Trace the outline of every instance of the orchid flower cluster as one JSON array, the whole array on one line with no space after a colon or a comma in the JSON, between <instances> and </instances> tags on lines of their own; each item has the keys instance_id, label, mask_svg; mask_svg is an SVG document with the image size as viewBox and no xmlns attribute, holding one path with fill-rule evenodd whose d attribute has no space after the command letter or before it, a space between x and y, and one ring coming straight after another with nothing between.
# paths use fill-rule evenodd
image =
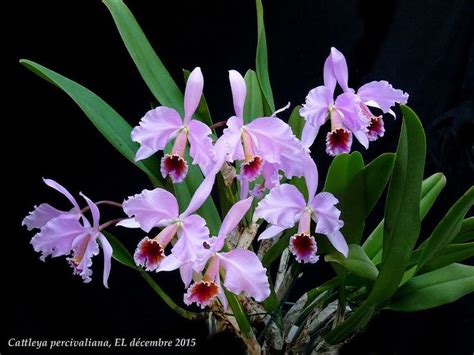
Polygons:
<instances>
[{"instance_id":1,"label":"orchid flower cluster","mask_svg":"<svg viewBox=\"0 0 474 355\"><path fill-rule=\"evenodd\" d=\"M351 151L352 134L367 148L369 142L383 135L383 117L374 115L369 106L393 114L390 108L396 103L405 103L408 96L385 81L368 83L355 92L347 86L347 63L341 53L333 47L324 65L324 86L318 86L310 91L300 112L305 122L301 141L294 135L290 126L278 117L279 110L269 117L256 118L244 125L244 107L247 94L246 81L236 70L229 70L229 77L235 114L226 121L226 127L219 138L214 139L211 128L194 117L202 96L204 80L199 66L192 71L187 81L184 97L184 113L183 118L173 107L159 106L147 112L131 133L131 139L140 145L135 157L136 162L157 154L162 154L160 173L174 184L183 184L188 172L187 152L205 177L185 209L180 211L177 198L164 188L147 189L126 199L122 204L106 201L95 203L81 193L87 205L83 209L69 191L53 180L45 179L45 183L65 196L73 206L69 211L61 211L45 203L36 207L22 222L29 230L38 229L31 242L43 261L48 256L66 256L75 273L88 283L91 279L92 258L99 253L99 245L104 253L103 283L107 287L113 249L101 230L112 225L140 229L147 235L138 242L134 255L135 264L150 272L174 271L178 269L185 287L184 302L189 305L195 303L204 309L217 299L227 309L227 300L223 288L237 295L243 293L259 302L264 301L270 294L267 271L255 253L245 248L230 249L226 240L244 223L264 221L267 225L257 239L261 240L278 237L286 230L298 225L296 232L289 240L289 249L298 263L314 263L318 261L317 237L325 236L338 252L347 258L349 246L340 230L344 224L340 217L337 197L328 192L317 193L318 181L317 167L310 154L310 148L320 128L327 119L331 122L331 131L327 135L327 152L332 155ZM216 236L211 235L205 220L197 211L210 196L217 177L223 167L231 168L232 163L239 186L239 200L228 211ZM128 217L114 220L99 225L100 212L97 205L102 203L120 206ZM308 198L295 186L287 182L293 177L304 177ZM337 98L333 98L337 83L344 91ZM92 216L92 224L86 216L89 211Z\"/></svg>"}]
</instances>

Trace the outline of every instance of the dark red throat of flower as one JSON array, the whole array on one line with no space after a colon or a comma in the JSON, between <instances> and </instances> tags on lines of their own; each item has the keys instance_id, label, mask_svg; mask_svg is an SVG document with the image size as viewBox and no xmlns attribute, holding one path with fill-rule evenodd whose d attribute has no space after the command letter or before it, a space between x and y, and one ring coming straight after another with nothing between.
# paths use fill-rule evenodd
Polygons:
<instances>
[{"instance_id":1,"label":"dark red throat of flower","mask_svg":"<svg viewBox=\"0 0 474 355\"><path fill-rule=\"evenodd\" d=\"M158 241L146 237L140 241L134 254L134 259L137 265L145 267L147 271L153 271L157 269L161 262L165 257L164 251L162 247Z\"/></svg>"},{"instance_id":2,"label":"dark red throat of flower","mask_svg":"<svg viewBox=\"0 0 474 355\"><path fill-rule=\"evenodd\" d=\"M242 166L242 173L246 180L251 181L255 180L260 174L262 169L263 163L263 159L258 156L254 156L251 160L246 161Z\"/></svg>"},{"instance_id":3,"label":"dark red throat of flower","mask_svg":"<svg viewBox=\"0 0 474 355\"><path fill-rule=\"evenodd\" d=\"M219 288L217 284L213 281L200 281L195 283L189 287L186 294L185 293L184 301L188 306L194 302L202 308L208 306L213 299L217 296L219 292Z\"/></svg>"},{"instance_id":4,"label":"dark red throat of flower","mask_svg":"<svg viewBox=\"0 0 474 355\"><path fill-rule=\"evenodd\" d=\"M169 175L174 183L178 183L183 181L187 174L188 168L187 162L183 158L178 155L173 155L167 154L162 158L161 165L161 172L164 178L165 178Z\"/></svg>"},{"instance_id":5,"label":"dark red throat of flower","mask_svg":"<svg viewBox=\"0 0 474 355\"><path fill-rule=\"evenodd\" d=\"M382 117L380 116L373 116L370 120L368 127L367 125L368 133L367 133L369 141L374 141L378 139L379 137L383 137L385 131L384 127L384 123Z\"/></svg>"},{"instance_id":6,"label":"dark red throat of flower","mask_svg":"<svg viewBox=\"0 0 474 355\"><path fill-rule=\"evenodd\" d=\"M291 237L290 242L290 250L293 254L298 262L303 263L313 263L317 262L319 258L316 254L317 248L315 238L305 233L301 233L295 235Z\"/></svg>"},{"instance_id":7,"label":"dark red throat of flower","mask_svg":"<svg viewBox=\"0 0 474 355\"><path fill-rule=\"evenodd\" d=\"M326 141L326 150L328 154L334 156L342 153L346 153L350 152L352 141L352 134L344 128L337 128L327 134Z\"/></svg>"}]
</instances>

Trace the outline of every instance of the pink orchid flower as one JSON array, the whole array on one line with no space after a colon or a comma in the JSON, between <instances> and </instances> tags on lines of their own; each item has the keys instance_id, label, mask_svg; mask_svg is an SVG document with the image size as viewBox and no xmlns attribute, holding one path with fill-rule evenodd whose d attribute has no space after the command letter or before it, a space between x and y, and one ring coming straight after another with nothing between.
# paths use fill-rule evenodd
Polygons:
<instances>
[{"instance_id":1,"label":"pink orchid flower","mask_svg":"<svg viewBox=\"0 0 474 355\"><path fill-rule=\"evenodd\" d=\"M294 185L283 184L271 190L269 194L259 203L255 211L255 217L265 219L270 225L259 237L259 241L274 237L286 229L291 228L298 222L298 232L290 238L290 249L298 262L307 263L314 263L318 261L316 240L311 234L311 219L316 223L315 233L326 235L334 247L347 258L348 252L348 246L340 230L344 223L339 219L340 211L334 206L339 202L331 193L323 192L316 194L318 179L316 164L310 159L305 159L305 177L309 198L307 203L301 193Z\"/></svg>"},{"instance_id":2,"label":"pink orchid flower","mask_svg":"<svg viewBox=\"0 0 474 355\"><path fill-rule=\"evenodd\" d=\"M234 249L228 252L221 252L227 236L236 228L251 206L253 197L235 203L229 211L223 221L217 237L213 237L204 242L201 254L194 266L195 272L202 272L207 263L206 270L201 280L195 282L188 288L183 301L188 305L195 303L202 308L206 307L217 297L221 302L224 308L227 309L227 301L222 286L221 277L223 277L223 286L235 294L245 293L260 302L266 299L271 294L265 269L256 255L251 251L241 248ZM219 273L224 270L223 276Z\"/></svg>"},{"instance_id":3,"label":"pink orchid flower","mask_svg":"<svg viewBox=\"0 0 474 355\"><path fill-rule=\"evenodd\" d=\"M192 118L199 104L203 89L204 80L200 68L196 67L191 73L186 84L184 99L184 116L183 120L175 109L163 106L158 107L147 112L141 120L139 125L132 130L131 136L133 141L140 143L140 147L135 156L135 160L141 160L149 157L155 153L164 150L167 144L174 139L173 147L170 153L165 155L161 161L161 172L164 178L169 175L174 183L182 182L187 174L188 166L184 156L188 140L190 145L189 153L193 160L193 164L199 165L204 174L207 174L214 161L214 152L210 136L211 130L207 125Z\"/></svg>"},{"instance_id":4,"label":"pink orchid flower","mask_svg":"<svg viewBox=\"0 0 474 355\"><path fill-rule=\"evenodd\" d=\"M191 262L195 260L202 248L203 243L209 236L209 231L203 218L194 213L205 201L211 193L217 171L213 170L203 181L196 191L186 210L180 214L177 199L169 192L160 188L152 190L144 190L139 194L130 197L122 203L125 212L131 219L117 224L122 226L140 228L148 233L155 227L164 228L153 238L146 237L140 241L134 254L134 259L137 265L145 267L147 271L166 271L180 268L181 276L185 285L190 283L192 275L192 267ZM177 240L171 250L171 255L165 256L165 249L176 235Z\"/></svg>"},{"instance_id":5,"label":"pink orchid flower","mask_svg":"<svg viewBox=\"0 0 474 355\"><path fill-rule=\"evenodd\" d=\"M348 69L346 60L342 53L331 47L331 51L324 65L324 85L311 90L306 98L306 102L299 112L306 120L302 138L303 144L307 147L311 146L315 139L320 128L325 122L328 117L331 121L331 132L327 134L326 141L328 154L333 155L350 152L353 134L366 149L370 142L384 135L384 123L381 115L377 116L372 113L369 106L381 109L383 113L388 113L396 117L391 108L396 103L406 104L409 95L395 88L386 81L373 81L360 87L357 92L348 87ZM337 82L341 87L344 93L338 96L334 103L332 100Z\"/></svg>"},{"instance_id":6,"label":"pink orchid flower","mask_svg":"<svg viewBox=\"0 0 474 355\"><path fill-rule=\"evenodd\" d=\"M68 212L59 211L46 204L40 205L22 222L30 231L32 227L41 229L32 239L31 243L35 251L42 254L40 258L43 262L48 255L54 257L70 255L67 260L73 269L74 274L80 275L85 283L91 281L92 269L92 257L99 254L99 245L101 246L104 254L103 284L108 289L108 280L111 267L112 247L100 230L99 222L100 214L98 206L86 196L81 193L82 197L86 200L88 207L92 214L93 221L92 226L82 213L76 200L64 187L52 180L44 179L46 184L65 195L74 206L72 210Z\"/></svg>"},{"instance_id":7,"label":"pink orchid flower","mask_svg":"<svg viewBox=\"0 0 474 355\"><path fill-rule=\"evenodd\" d=\"M235 70L229 70L229 78L232 92L235 115L228 119L226 128L219 139L223 144L228 162L233 162L237 160L243 160L240 173L241 183L247 184L261 175L267 164L269 175L274 177L281 170L289 177L302 175L302 167L299 157L305 153L300 141L296 138L288 124L276 117L263 117L254 119L251 123L244 125L243 111L246 95L246 86L244 78Z\"/></svg>"}]
</instances>

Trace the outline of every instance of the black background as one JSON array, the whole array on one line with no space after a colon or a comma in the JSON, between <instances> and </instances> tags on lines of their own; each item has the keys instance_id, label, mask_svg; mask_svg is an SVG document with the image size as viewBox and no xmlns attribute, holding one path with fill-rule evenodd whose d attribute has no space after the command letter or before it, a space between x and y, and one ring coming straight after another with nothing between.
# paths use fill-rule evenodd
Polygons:
<instances>
[{"instance_id":1,"label":"black background","mask_svg":"<svg viewBox=\"0 0 474 355\"><path fill-rule=\"evenodd\" d=\"M96 200L109 199L118 201L149 186L147 179L109 145L68 97L18 64L20 58L32 59L84 85L106 100L134 126L154 100L127 54L108 11L100 1L17 1L3 13L4 39L14 48L2 54L8 63L2 77L13 80L2 85L7 92L3 116L3 176L6 180L3 190L5 211L1 249L4 300L2 354L36 353L31 350L5 349L9 337L48 339L88 336L98 338L125 337L160 338L196 337L199 351L239 352L238 345L224 341L207 341L205 324L185 321L170 311L137 274L117 263L113 263L109 291L101 285L102 258L96 256L93 281L86 285L73 275L62 258L41 262L29 244L32 234L20 227L21 220L34 205L46 201L66 208L64 200L42 184L41 176L57 179L74 193L82 191ZM411 94L409 104L419 114L427 131L428 149L426 175L443 170L449 182L423 226L425 238L445 211L473 181L472 133L473 123L473 17L471 1L312 1L301 1L265 1L271 79L277 107L300 104L309 90L322 83L322 65L332 45L346 54L350 69L350 85L355 88L367 81L385 79ZM205 79L205 93L215 122L225 120L233 111L226 70L236 69L243 73L254 66L254 51L256 44L256 20L253 0L168 2L129 0L128 4L162 60L182 88L182 69L202 68ZM473 354L474 300L471 294L453 304L414 314L382 312L363 333L344 349L347 354L366 353L410 354L415 353ZM386 135L363 154L366 162L384 151L394 151L401 122L387 118ZM307 276L297 284L294 298L313 283L330 277L330 268L322 263L308 268ZM184 291L176 273L157 275L156 280L179 301ZM330 159L325 155L323 140L319 137L313 150L323 180ZM132 249L143 235L117 230L124 243ZM382 205L369 221L368 229L380 218ZM107 210L104 220L117 211Z\"/></svg>"}]
</instances>

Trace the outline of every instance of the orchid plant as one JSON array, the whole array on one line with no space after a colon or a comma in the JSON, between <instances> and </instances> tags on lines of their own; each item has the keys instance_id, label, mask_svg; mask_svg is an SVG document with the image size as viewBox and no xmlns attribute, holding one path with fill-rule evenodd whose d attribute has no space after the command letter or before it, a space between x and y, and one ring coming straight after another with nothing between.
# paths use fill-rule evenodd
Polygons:
<instances>
[{"instance_id":1,"label":"orchid plant","mask_svg":"<svg viewBox=\"0 0 474 355\"><path fill-rule=\"evenodd\" d=\"M204 78L200 67L185 73L186 84L184 96L151 47L130 11L121 0L105 0L125 44L143 78L160 104L147 112L133 129L115 110L91 91L55 72L29 60L21 60L22 64L67 93L113 146L150 178L152 185L121 201L93 201L81 193L85 203L83 207L67 189L51 179L44 179L45 184L63 195L73 206L65 212L45 203L35 207L23 221L28 230L36 230L30 243L42 258L65 256L74 273L81 276L84 282L91 282L93 257L101 251L104 255L103 284L107 287L113 259L139 272L168 306L187 319L208 319L215 330L231 329L246 343L249 353L277 350L293 353L334 350L363 328L380 310L389 309L405 312L424 310L454 301L474 290L474 267L459 263L474 254L474 219L466 216L474 201L473 186L458 200L425 241L417 244L421 223L446 183L441 172L424 179L425 135L417 115L406 106L408 95L385 81L372 81L355 90L349 88L347 63L343 53L332 47L324 65L324 84L309 91L304 104L294 108L287 123L279 117L287 108L275 110L267 65L268 61L261 0L257 0L258 36L256 71L250 70L243 76L235 70L228 71L234 111L226 121L213 123L203 94ZM359 151L350 153L354 136L365 149L384 134L384 114L396 117L393 107L400 103L403 119L396 153L385 153L366 165ZM307 285L307 292L298 295L290 294L293 283L305 272L305 263L330 262L336 275L321 285ZM326 120L332 125L326 136L326 152L334 157L323 186L318 194L318 168L311 155L312 144ZM160 273L178 270L183 283L183 299L173 301L159 285ZM381 208L378 200L387 187L384 218L372 232L365 230L365 220L375 207ZM119 234L121 228L136 228L136 249L130 253L110 231L111 227ZM117 208L118 218L100 224L99 206L110 205ZM226 125L220 135L215 128ZM215 202L217 196L221 212Z\"/></svg>"}]
</instances>

